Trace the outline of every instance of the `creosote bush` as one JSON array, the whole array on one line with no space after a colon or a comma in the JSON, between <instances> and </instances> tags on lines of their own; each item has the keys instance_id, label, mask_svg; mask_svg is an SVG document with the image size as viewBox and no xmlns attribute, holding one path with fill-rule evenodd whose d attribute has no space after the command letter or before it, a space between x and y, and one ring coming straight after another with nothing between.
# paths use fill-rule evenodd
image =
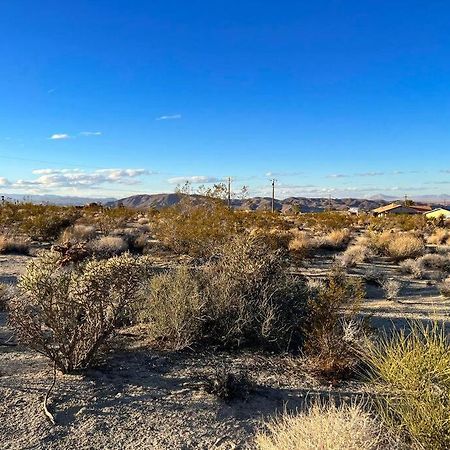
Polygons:
<instances>
[{"instance_id":1,"label":"creosote bush","mask_svg":"<svg viewBox=\"0 0 450 450\"><path fill-rule=\"evenodd\" d=\"M338 406L334 403L326 404L317 400L307 411L296 414L287 413L267 423L256 435L255 442L257 450L311 450L315 449L326 450L374 450L383 448L382 430L380 426L364 408L362 404L342 404Z\"/></svg>"},{"instance_id":2,"label":"creosote bush","mask_svg":"<svg viewBox=\"0 0 450 450\"><path fill-rule=\"evenodd\" d=\"M425 449L442 450L450 448L450 348L448 336L444 327L437 324L424 325L418 321L410 324L410 331L397 330L391 335L384 335L380 341L367 350L366 359L370 367L371 379L376 385L381 395L381 399L378 404L379 412L385 423L396 435L406 435L412 447Z\"/></svg>"},{"instance_id":3,"label":"creosote bush","mask_svg":"<svg viewBox=\"0 0 450 450\"><path fill-rule=\"evenodd\" d=\"M239 236L216 249L216 256L206 264L193 269L181 268L156 277L151 282L148 296L142 307L141 317L147 323L150 334L157 340L171 347L180 348L203 340L227 347L258 346L286 350L300 345L302 337L301 325L304 319L306 300L305 286L302 280L289 276L286 271L284 257L280 252L272 251L257 239L246 236Z\"/></svg>"},{"instance_id":4,"label":"creosote bush","mask_svg":"<svg viewBox=\"0 0 450 450\"><path fill-rule=\"evenodd\" d=\"M88 246L89 250L96 256L106 258L120 255L128 250L128 245L126 241L121 237L117 236L103 236L99 238L90 242Z\"/></svg>"},{"instance_id":5,"label":"creosote bush","mask_svg":"<svg viewBox=\"0 0 450 450\"><path fill-rule=\"evenodd\" d=\"M111 334L118 323L122 320L131 302L135 300L142 282L143 275L147 268L147 261L126 255L102 261L91 260L66 266L61 265L60 253L49 251L30 262L19 284L19 293L9 302L10 320L21 342L48 357L65 373L84 368L90 363L99 348Z\"/></svg>"},{"instance_id":6,"label":"creosote bush","mask_svg":"<svg viewBox=\"0 0 450 450\"><path fill-rule=\"evenodd\" d=\"M444 280L438 285L440 293L445 297L450 298L450 277L449 277Z\"/></svg>"}]
</instances>

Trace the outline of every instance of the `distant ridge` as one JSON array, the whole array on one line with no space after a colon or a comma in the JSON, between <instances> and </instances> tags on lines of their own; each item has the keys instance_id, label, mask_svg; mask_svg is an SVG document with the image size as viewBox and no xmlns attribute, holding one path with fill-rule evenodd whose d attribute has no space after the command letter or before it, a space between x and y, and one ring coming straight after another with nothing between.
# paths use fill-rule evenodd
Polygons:
<instances>
[{"instance_id":1,"label":"distant ridge","mask_svg":"<svg viewBox=\"0 0 450 450\"><path fill-rule=\"evenodd\" d=\"M351 207L356 207L365 210L370 210L388 203L384 200L356 199L352 198L337 199L319 198L296 197L290 197L283 200L275 199L275 209L283 212L287 212L295 210L303 212L319 212L330 208L336 210L346 210ZM183 194L144 194L127 197L107 204L107 206L117 206L120 204L126 207L137 208L151 208L160 209L166 207L175 205L181 201ZM238 199L232 199L232 207L238 209L261 211L271 209L271 197L254 197L242 200ZM190 198L194 198L197 202L201 202L202 197L198 195L194 195Z\"/></svg>"}]
</instances>

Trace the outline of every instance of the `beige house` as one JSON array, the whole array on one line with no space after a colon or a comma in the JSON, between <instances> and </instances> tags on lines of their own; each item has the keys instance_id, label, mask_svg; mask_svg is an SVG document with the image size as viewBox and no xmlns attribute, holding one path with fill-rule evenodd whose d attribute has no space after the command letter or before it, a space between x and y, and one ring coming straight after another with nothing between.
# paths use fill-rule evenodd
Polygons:
<instances>
[{"instance_id":1,"label":"beige house","mask_svg":"<svg viewBox=\"0 0 450 450\"><path fill-rule=\"evenodd\" d=\"M399 203L395 202L372 210L372 213L376 216L383 216L393 214L411 214L409 215L418 214L423 214L431 211L433 209L428 205L422 205L408 204L397 202Z\"/></svg>"}]
</instances>

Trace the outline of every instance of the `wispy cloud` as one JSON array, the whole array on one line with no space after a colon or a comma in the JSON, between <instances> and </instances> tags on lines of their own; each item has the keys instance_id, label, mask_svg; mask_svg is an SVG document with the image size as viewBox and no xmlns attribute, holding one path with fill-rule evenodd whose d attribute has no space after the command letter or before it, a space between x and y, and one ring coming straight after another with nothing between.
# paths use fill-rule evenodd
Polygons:
<instances>
[{"instance_id":1,"label":"wispy cloud","mask_svg":"<svg viewBox=\"0 0 450 450\"><path fill-rule=\"evenodd\" d=\"M117 184L132 185L141 183L140 176L149 175L155 173L145 169L114 168L108 169L99 169L91 172L76 168L74 169L61 169L36 169L31 172L39 177L27 180L21 179L12 181L0 176L0 186L7 186L12 188L23 189L31 188L47 190L55 188L94 188L106 184Z\"/></svg>"},{"instance_id":2,"label":"wispy cloud","mask_svg":"<svg viewBox=\"0 0 450 450\"><path fill-rule=\"evenodd\" d=\"M295 176L299 176L304 174L304 172L272 172L270 171L266 173L265 172L265 176L270 177L284 177Z\"/></svg>"},{"instance_id":3,"label":"wispy cloud","mask_svg":"<svg viewBox=\"0 0 450 450\"><path fill-rule=\"evenodd\" d=\"M54 140L63 140L68 139L71 137L67 134L63 133L54 133L56 134L52 134L49 139Z\"/></svg>"},{"instance_id":4,"label":"wispy cloud","mask_svg":"<svg viewBox=\"0 0 450 450\"><path fill-rule=\"evenodd\" d=\"M48 92L46 93L50 94L54 93L56 90L56 88L53 88L46 91Z\"/></svg>"},{"instance_id":5,"label":"wispy cloud","mask_svg":"<svg viewBox=\"0 0 450 450\"><path fill-rule=\"evenodd\" d=\"M216 183L222 181L222 180L223 179L212 176L186 176L182 177L177 177L169 178L167 181L171 184L180 184L188 182L193 184L212 183Z\"/></svg>"},{"instance_id":6,"label":"wispy cloud","mask_svg":"<svg viewBox=\"0 0 450 450\"><path fill-rule=\"evenodd\" d=\"M373 177L385 175L384 174L383 172L364 172L362 173L357 173L356 176L365 177Z\"/></svg>"},{"instance_id":7,"label":"wispy cloud","mask_svg":"<svg viewBox=\"0 0 450 450\"><path fill-rule=\"evenodd\" d=\"M326 176L328 177L326 178L345 178L350 176L346 174L330 174Z\"/></svg>"},{"instance_id":8,"label":"wispy cloud","mask_svg":"<svg viewBox=\"0 0 450 450\"><path fill-rule=\"evenodd\" d=\"M163 115L156 118L155 120L177 120L182 118L182 115L180 114L175 114L171 115Z\"/></svg>"},{"instance_id":9,"label":"wispy cloud","mask_svg":"<svg viewBox=\"0 0 450 450\"><path fill-rule=\"evenodd\" d=\"M98 131L83 131L79 133L79 135L84 136L98 136L102 135L102 132Z\"/></svg>"}]
</instances>

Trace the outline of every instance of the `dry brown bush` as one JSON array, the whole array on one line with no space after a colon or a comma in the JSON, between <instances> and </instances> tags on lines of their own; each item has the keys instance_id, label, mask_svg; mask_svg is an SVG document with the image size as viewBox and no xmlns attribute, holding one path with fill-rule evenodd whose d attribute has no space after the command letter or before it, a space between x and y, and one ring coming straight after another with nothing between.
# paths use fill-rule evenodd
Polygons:
<instances>
[{"instance_id":1,"label":"dry brown bush","mask_svg":"<svg viewBox=\"0 0 450 450\"><path fill-rule=\"evenodd\" d=\"M428 237L427 241L429 244L438 245L449 245L450 243L450 232L448 229L440 228L436 228L432 234Z\"/></svg>"},{"instance_id":2,"label":"dry brown bush","mask_svg":"<svg viewBox=\"0 0 450 450\"><path fill-rule=\"evenodd\" d=\"M445 297L450 298L450 276L441 282L438 287L439 287L440 293Z\"/></svg>"},{"instance_id":3,"label":"dry brown bush","mask_svg":"<svg viewBox=\"0 0 450 450\"><path fill-rule=\"evenodd\" d=\"M64 230L59 240L61 243L68 242L77 243L90 241L96 237L96 230L94 226L90 225L76 224Z\"/></svg>"},{"instance_id":4,"label":"dry brown bush","mask_svg":"<svg viewBox=\"0 0 450 450\"><path fill-rule=\"evenodd\" d=\"M340 230L334 230L323 236L316 238L317 246L321 248L333 250L341 250L345 248L348 244L350 240L351 235L349 229L342 229Z\"/></svg>"},{"instance_id":5,"label":"dry brown bush","mask_svg":"<svg viewBox=\"0 0 450 450\"><path fill-rule=\"evenodd\" d=\"M412 234L405 233L393 236L392 240L390 240L387 246L387 254L395 260L398 261L406 259L411 258L417 257L423 254L425 250L425 246L422 239Z\"/></svg>"},{"instance_id":6,"label":"dry brown bush","mask_svg":"<svg viewBox=\"0 0 450 450\"><path fill-rule=\"evenodd\" d=\"M345 330L350 322L357 324L355 319L360 307L361 302L365 294L361 280L350 277L337 265L324 281L311 291L308 303L307 316L304 328L306 341L304 349L309 369L318 375L327 378L337 378L349 375L353 372L359 361L353 344L347 339L342 339L346 334ZM358 325L354 329L354 339L357 339L363 330Z\"/></svg>"},{"instance_id":7,"label":"dry brown bush","mask_svg":"<svg viewBox=\"0 0 450 450\"><path fill-rule=\"evenodd\" d=\"M13 296L14 294L14 290L12 286L8 284L0 282L0 311L2 311L6 310L9 302Z\"/></svg>"},{"instance_id":8,"label":"dry brown bush","mask_svg":"<svg viewBox=\"0 0 450 450\"><path fill-rule=\"evenodd\" d=\"M122 254L128 250L128 245L126 241L121 237L117 236L104 236L90 242L88 248L97 256L105 258Z\"/></svg>"},{"instance_id":9,"label":"dry brown bush","mask_svg":"<svg viewBox=\"0 0 450 450\"><path fill-rule=\"evenodd\" d=\"M14 328L20 341L51 359L62 372L66 373L81 369L89 365L99 348L111 334L118 323L122 319L130 303L134 301L139 291L148 262L144 259L138 260L126 255L101 261L92 260L78 265L62 266L58 252L46 252L35 260L31 261L19 285L19 294L10 301L10 321Z\"/></svg>"},{"instance_id":10,"label":"dry brown bush","mask_svg":"<svg viewBox=\"0 0 450 450\"><path fill-rule=\"evenodd\" d=\"M20 237L15 237L6 235L0 236L0 254L23 254L25 255L29 254L30 246L28 241L24 238Z\"/></svg>"},{"instance_id":11,"label":"dry brown bush","mask_svg":"<svg viewBox=\"0 0 450 450\"><path fill-rule=\"evenodd\" d=\"M340 255L340 260L345 267L352 267L359 263L365 262L372 256L372 252L367 246L362 243L358 243L349 247L348 247L342 255Z\"/></svg>"}]
</instances>

